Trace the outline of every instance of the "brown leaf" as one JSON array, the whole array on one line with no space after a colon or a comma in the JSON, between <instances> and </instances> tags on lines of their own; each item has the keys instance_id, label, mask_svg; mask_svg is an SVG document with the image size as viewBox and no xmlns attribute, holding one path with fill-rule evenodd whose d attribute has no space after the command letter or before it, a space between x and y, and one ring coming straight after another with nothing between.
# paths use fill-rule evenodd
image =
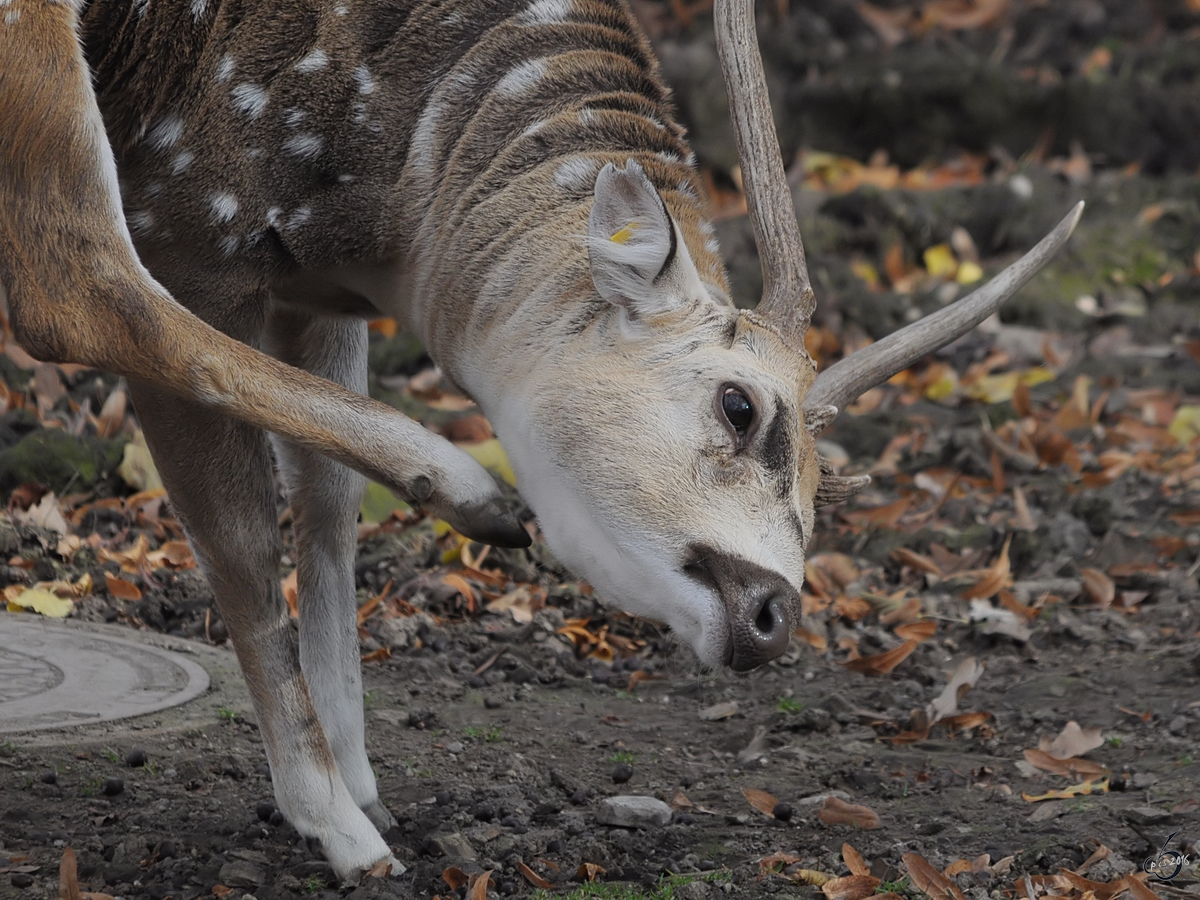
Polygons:
<instances>
[{"instance_id":1,"label":"brown leaf","mask_svg":"<svg viewBox=\"0 0 1200 900\"><path fill-rule=\"evenodd\" d=\"M853 875L834 878L824 883L820 888L827 900L864 900L872 895L880 883L880 879L866 874L860 875Z\"/></svg>"},{"instance_id":2,"label":"brown leaf","mask_svg":"<svg viewBox=\"0 0 1200 900\"><path fill-rule=\"evenodd\" d=\"M60 864L60 900L81 900L77 877L77 860L75 851L70 847L66 847L63 853Z\"/></svg>"},{"instance_id":3,"label":"brown leaf","mask_svg":"<svg viewBox=\"0 0 1200 900\"><path fill-rule=\"evenodd\" d=\"M856 510L842 513L842 517L853 524L894 529L913 501L912 496L906 496L886 505L865 510Z\"/></svg>"},{"instance_id":4,"label":"brown leaf","mask_svg":"<svg viewBox=\"0 0 1200 900\"><path fill-rule=\"evenodd\" d=\"M106 586L110 594L122 600L133 601L142 599L142 593L138 587L132 583L126 580L115 576L106 572L105 575Z\"/></svg>"},{"instance_id":5,"label":"brown leaf","mask_svg":"<svg viewBox=\"0 0 1200 900\"><path fill-rule=\"evenodd\" d=\"M378 878L389 878L393 870L393 863L385 859L381 859L372 866L366 873L367 877Z\"/></svg>"},{"instance_id":6,"label":"brown leaf","mask_svg":"<svg viewBox=\"0 0 1200 900\"><path fill-rule=\"evenodd\" d=\"M525 879L534 887L545 889L553 888L553 884L540 876L522 861L518 861L518 867Z\"/></svg>"},{"instance_id":7,"label":"brown leaf","mask_svg":"<svg viewBox=\"0 0 1200 900\"><path fill-rule=\"evenodd\" d=\"M298 569L293 569L293 571L281 581L281 587L289 613L292 618L298 618L298 589L297 585Z\"/></svg>"},{"instance_id":8,"label":"brown leaf","mask_svg":"<svg viewBox=\"0 0 1200 900\"><path fill-rule=\"evenodd\" d=\"M993 565L986 570L984 576L977 584L962 595L966 599L987 599L1003 588L1008 587L1011 582L1010 574L1011 572L1008 552L1012 537L1010 533L1004 544L999 557Z\"/></svg>"},{"instance_id":9,"label":"brown leaf","mask_svg":"<svg viewBox=\"0 0 1200 900\"><path fill-rule=\"evenodd\" d=\"M127 403L127 396L123 390L114 390L107 398L97 419L96 426L97 437L107 439L116 436L124 423Z\"/></svg>"},{"instance_id":10,"label":"brown leaf","mask_svg":"<svg viewBox=\"0 0 1200 900\"><path fill-rule=\"evenodd\" d=\"M461 594L467 602L468 609L471 614L474 614L477 608L477 601L475 591L465 579L454 573L448 573L442 576L442 582L448 586L453 588Z\"/></svg>"},{"instance_id":11,"label":"brown leaf","mask_svg":"<svg viewBox=\"0 0 1200 900\"><path fill-rule=\"evenodd\" d=\"M902 564L939 577L943 574L939 566L929 557L906 548L898 548L891 553L892 558Z\"/></svg>"},{"instance_id":12,"label":"brown leaf","mask_svg":"<svg viewBox=\"0 0 1200 900\"><path fill-rule=\"evenodd\" d=\"M1081 572L1084 589L1092 601L1102 608L1108 608L1112 603L1115 596L1115 586L1112 580L1103 572L1096 568L1083 568Z\"/></svg>"},{"instance_id":13,"label":"brown leaf","mask_svg":"<svg viewBox=\"0 0 1200 900\"><path fill-rule=\"evenodd\" d=\"M1084 778L1102 776L1108 772L1108 768L1096 762L1077 757L1059 759L1042 750L1034 749L1027 749L1022 752L1026 760L1036 768L1058 775L1066 776L1071 775Z\"/></svg>"},{"instance_id":14,"label":"brown leaf","mask_svg":"<svg viewBox=\"0 0 1200 900\"><path fill-rule=\"evenodd\" d=\"M779 803L779 799L768 792L750 788L743 788L742 793L751 806L770 818L774 818L774 809Z\"/></svg>"},{"instance_id":15,"label":"brown leaf","mask_svg":"<svg viewBox=\"0 0 1200 900\"><path fill-rule=\"evenodd\" d=\"M959 874L972 871L972 863L964 859L958 859L945 868L943 874L949 879L953 879Z\"/></svg>"},{"instance_id":16,"label":"brown leaf","mask_svg":"<svg viewBox=\"0 0 1200 900\"><path fill-rule=\"evenodd\" d=\"M456 866L450 866L443 870L442 875L443 879L452 890L456 891L463 885L468 883L469 878L465 872Z\"/></svg>"},{"instance_id":17,"label":"brown leaf","mask_svg":"<svg viewBox=\"0 0 1200 900\"><path fill-rule=\"evenodd\" d=\"M930 619L898 625L894 630L895 634L903 639L921 642L930 638L937 632L937 621Z\"/></svg>"},{"instance_id":18,"label":"brown leaf","mask_svg":"<svg viewBox=\"0 0 1200 900\"><path fill-rule=\"evenodd\" d=\"M234 889L224 885L218 884L213 886L211 893L219 900L226 900L234 894Z\"/></svg>"},{"instance_id":19,"label":"brown leaf","mask_svg":"<svg viewBox=\"0 0 1200 900\"><path fill-rule=\"evenodd\" d=\"M470 891L470 900L487 900L487 890L493 869L484 871L475 879Z\"/></svg>"},{"instance_id":20,"label":"brown leaf","mask_svg":"<svg viewBox=\"0 0 1200 900\"><path fill-rule=\"evenodd\" d=\"M870 869L864 858L853 846L848 843L843 843L841 850L843 860L853 875L870 875Z\"/></svg>"},{"instance_id":21,"label":"brown leaf","mask_svg":"<svg viewBox=\"0 0 1200 900\"><path fill-rule=\"evenodd\" d=\"M36 399L39 418L43 419L47 416L59 399L66 395L66 389L61 377L58 367L51 363L37 363L32 381L32 386Z\"/></svg>"},{"instance_id":22,"label":"brown leaf","mask_svg":"<svg viewBox=\"0 0 1200 900\"><path fill-rule=\"evenodd\" d=\"M391 651L389 647L381 646L381 647L360 656L360 662L364 663L369 662L383 662L391 659Z\"/></svg>"},{"instance_id":23,"label":"brown leaf","mask_svg":"<svg viewBox=\"0 0 1200 900\"><path fill-rule=\"evenodd\" d=\"M1083 729L1073 720L1067 724L1059 735L1052 740L1045 736L1039 742L1038 749L1058 759L1067 759L1080 756L1102 745L1103 741L1100 728Z\"/></svg>"},{"instance_id":24,"label":"brown leaf","mask_svg":"<svg viewBox=\"0 0 1200 900\"><path fill-rule=\"evenodd\" d=\"M588 862L584 862L577 869L577 877L587 883L594 883L600 874L604 874L606 870L598 864Z\"/></svg>"},{"instance_id":25,"label":"brown leaf","mask_svg":"<svg viewBox=\"0 0 1200 900\"><path fill-rule=\"evenodd\" d=\"M451 421L441 428L441 432L444 437L454 443L478 443L493 438L494 434L489 422L481 415L475 413Z\"/></svg>"},{"instance_id":26,"label":"brown leaf","mask_svg":"<svg viewBox=\"0 0 1200 900\"><path fill-rule=\"evenodd\" d=\"M1122 881L1129 892L1133 900L1163 900L1160 896L1152 890L1136 877L1128 874ZM1115 891L1109 896L1115 896Z\"/></svg>"},{"instance_id":27,"label":"brown leaf","mask_svg":"<svg viewBox=\"0 0 1200 900\"><path fill-rule=\"evenodd\" d=\"M850 825L869 830L878 829L881 824L880 816L871 809L865 805L852 804L834 797L827 797L818 815L818 819L823 823L829 825Z\"/></svg>"},{"instance_id":28,"label":"brown leaf","mask_svg":"<svg viewBox=\"0 0 1200 900\"><path fill-rule=\"evenodd\" d=\"M888 674L914 651L919 642L914 640L908 640L903 644L891 650L879 654L844 661L840 664L852 671L867 675L881 675Z\"/></svg>"},{"instance_id":29,"label":"brown leaf","mask_svg":"<svg viewBox=\"0 0 1200 900\"><path fill-rule=\"evenodd\" d=\"M827 649L828 643L826 638L802 627L798 627L793 632L793 636L798 638L822 653Z\"/></svg>"},{"instance_id":30,"label":"brown leaf","mask_svg":"<svg viewBox=\"0 0 1200 900\"><path fill-rule=\"evenodd\" d=\"M917 853L904 853L902 859L914 886L934 900L966 900L963 894L956 884L948 879Z\"/></svg>"}]
</instances>

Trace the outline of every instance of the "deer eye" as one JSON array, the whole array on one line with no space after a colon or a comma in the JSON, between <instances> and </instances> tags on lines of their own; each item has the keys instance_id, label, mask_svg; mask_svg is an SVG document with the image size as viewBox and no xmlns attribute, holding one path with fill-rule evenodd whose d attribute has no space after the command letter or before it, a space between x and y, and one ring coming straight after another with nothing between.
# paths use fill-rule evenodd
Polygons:
<instances>
[{"instance_id":1,"label":"deer eye","mask_svg":"<svg viewBox=\"0 0 1200 900\"><path fill-rule=\"evenodd\" d=\"M723 393L721 406L723 414L730 425L740 437L745 435L754 420L754 407L749 398L740 390L729 386Z\"/></svg>"}]
</instances>

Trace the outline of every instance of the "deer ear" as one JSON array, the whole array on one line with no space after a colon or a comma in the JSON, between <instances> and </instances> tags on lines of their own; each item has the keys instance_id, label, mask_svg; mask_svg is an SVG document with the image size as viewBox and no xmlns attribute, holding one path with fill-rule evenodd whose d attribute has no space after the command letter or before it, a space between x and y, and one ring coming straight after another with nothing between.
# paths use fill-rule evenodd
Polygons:
<instances>
[{"instance_id":1,"label":"deer ear","mask_svg":"<svg viewBox=\"0 0 1200 900\"><path fill-rule=\"evenodd\" d=\"M678 249L676 229L663 200L638 163L630 160L623 170L610 163L605 165L596 179L594 204L589 217L587 244L594 285L604 299L625 309L634 317L665 312L683 299L673 287L674 278L664 278L675 266Z\"/></svg>"}]
</instances>

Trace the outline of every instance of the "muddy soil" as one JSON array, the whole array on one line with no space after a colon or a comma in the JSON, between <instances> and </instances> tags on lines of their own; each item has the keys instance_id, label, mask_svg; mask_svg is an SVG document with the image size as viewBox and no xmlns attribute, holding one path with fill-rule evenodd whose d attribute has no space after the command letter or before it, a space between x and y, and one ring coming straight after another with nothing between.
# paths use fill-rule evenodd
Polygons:
<instances>
[{"instance_id":1,"label":"muddy soil","mask_svg":"<svg viewBox=\"0 0 1200 900\"><path fill-rule=\"evenodd\" d=\"M661 628L615 614L558 566L540 542L526 553L492 552L485 565L539 598L527 622L474 608L444 578L453 541L425 520L364 535L357 564L361 600L388 594L363 629L369 750L397 827L385 835L409 870L399 878L345 887L276 812L254 715L244 699L208 709L206 721L181 727L167 715L106 727L15 736L0 745L0 898L56 898L63 848L77 851L81 887L125 898L451 897L443 870L491 871L500 896L532 893L521 863L551 884L572 887L584 862L603 867L599 881L642 891L670 872L697 876L677 897L822 896L787 876L799 867L845 875L841 846L849 841L882 879L909 896L900 857L914 851L938 868L988 855L989 868L956 876L969 898L1024 896L1023 877L1076 869L1102 845L1112 851L1087 876L1102 883L1136 870L1168 838L1194 862L1155 890L1161 898L1200 897L1196 842L1200 837L1200 482L1193 439L1164 437L1178 410L1200 403L1200 187L1195 173L1197 13L1186 3L1011 3L1012 18L974 31L937 29L888 41L847 2L792 4L783 24L765 21L769 73L781 87L782 141L866 158L881 148L906 168L972 150L991 155L981 182L941 191L819 192L797 183L796 198L821 303L815 322L841 345L876 338L960 292L953 280L899 292L862 278L864 260L883 272L889 253L918 264L925 250L966 230L989 274L1030 246L1079 198L1089 211L1070 247L986 330L961 340L935 360L959 374L1003 351L999 372L1050 364L1052 374L1020 397L928 396L927 365L836 421L821 449L848 472L872 471L875 485L845 508L823 510L809 557L822 563L799 636L783 658L751 674L703 673ZM207 642L233 658L207 588L194 569L161 568L142 578L86 549L64 557L50 532L5 521L0 529L0 586L91 575L95 588L74 614ZM25 408L0 420L0 491L33 483L94 498L131 493L116 471L123 442L65 435ZM715 72L707 22L680 25L664 2L643 4L704 162L720 171L730 163L719 98L704 79ZM1088 794L1028 800L1084 783L1086 775L1054 775L1031 766L1024 753L1074 722L1104 739L1085 758L1104 768ZM440 428L454 416L415 401L405 385L427 362L409 341L373 337L373 392ZM151 550L174 536L168 506L152 515L97 505L72 528L121 549L145 533ZM922 715L969 658L984 668L956 711L981 715L923 733ZM755 298L759 279L745 219L719 225L739 301ZM846 662L899 649L912 600L937 629L887 674L861 674ZM604 799L646 795L670 804L669 822L633 829L604 823ZM98 411L118 383L92 371L68 374L58 409L90 400ZM1006 554L1013 604L963 596ZM827 824L819 815L831 796L875 811L879 827ZM1024 421L1068 442L1034 453L994 436ZM37 392L31 374L0 355L8 389ZM743 789L767 791L781 804L772 818L751 806ZM1076 141L1092 155L1086 168L1051 165ZM796 858L784 874L762 874L759 860L780 852ZM130 582L143 596L124 600L105 587L107 574ZM1086 421L1062 417L1073 402L1087 410ZM896 515L872 512L908 499Z\"/></svg>"}]
</instances>

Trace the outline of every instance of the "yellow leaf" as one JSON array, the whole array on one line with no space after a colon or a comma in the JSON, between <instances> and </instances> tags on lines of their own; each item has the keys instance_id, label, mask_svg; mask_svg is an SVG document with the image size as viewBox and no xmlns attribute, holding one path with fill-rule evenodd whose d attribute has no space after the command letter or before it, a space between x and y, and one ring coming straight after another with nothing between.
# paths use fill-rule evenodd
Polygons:
<instances>
[{"instance_id":1,"label":"yellow leaf","mask_svg":"<svg viewBox=\"0 0 1200 900\"><path fill-rule=\"evenodd\" d=\"M928 248L924 251L923 258L926 270L934 277L943 278L949 278L954 276L958 268L958 262L951 247L947 244L939 244Z\"/></svg>"},{"instance_id":2,"label":"yellow leaf","mask_svg":"<svg viewBox=\"0 0 1200 900\"><path fill-rule=\"evenodd\" d=\"M937 401L951 396L958 387L958 377L956 371L949 366L943 366L935 375L934 379L924 385L923 394L927 399Z\"/></svg>"},{"instance_id":3,"label":"yellow leaf","mask_svg":"<svg viewBox=\"0 0 1200 900\"><path fill-rule=\"evenodd\" d=\"M162 489L163 485L147 446L142 431L138 430L135 434L133 440L124 447L124 459L118 468L118 473L128 485L140 491Z\"/></svg>"},{"instance_id":4,"label":"yellow leaf","mask_svg":"<svg viewBox=\"0 0 1200 900\"><path fill-rule=\"evenodd\" d=\"M1098 793L1109 792L1109 780L1106 778L1097 783L1091 780L1060 790L1052 790L1040 795L1033 795L1026 793L1022 793L1022 797L1028 802L1037 802L1045 800L1068 799L1077 796L1090 794L1094 792Z\"/></svg>"},{"instance_id":5,"label":"yellow leaf","mask_svg":"<svg viewBox=\"0 0 1200 900\"><path fill-rule=\"evenodd\" d=\"M993 404L1011 400L1019 383L1031 386L1054 380L1055 376L1050 370L1043 367L1035 367L1024 371L984 376L971 383L967 388L968 394L974 399Z\"/></svg>"},{"instance_id":6,"label":"yellow leaf","mask_svg":"<svg viewBox=\"0 0 1200 900\"><path fill-rule=\"evenodd\" d=\"M9 609L12 610L14 606L25 609L30 609L44 616L59 618L64 618L75 608L71 600L58 597L48 590L40 588L30 588L9 599Z\"/></svg>"},{"instance_id":7,"label":"yellow leaf","mask_svg":"<svg viewBox=\"0 0 1200 900\"><path fill-rule=\"evenodd\" d=\"M879 286L880 278L878 271L871 263L862 259L851 262L851 271L859 278L866 283L869 288L874 289Z\"/></svg>"},{"instance_id":8,"label":"yellow leaf","mask_svg":"<svg viewBox=\"0 0 1200 900\"><path fill-rule=\"evenodd\" d=\"M610 241L620 244L624 244L628 242L640 224L636 222L630 222L611 236Z\"/></svg>"},{"instance_id":9,"label":"yellow leaf","mask_svg":"<svg viewBox=\"0 0 1200 900\"><path fill-rule=\"evenodd\" d=\"M493 438L476 444L466 445L461 448L468 453L486 468L496 473L511 486L516 486L516 477L505 452L498 439Z\"/></svg>"},{"instance_id":10,"label":"yellow leaf","mask_svg":"<svg viewBox=\"0 0 1200 900\"><path fill-rule=\"evenodd\" d=\"M983 270L977 263L969 261L964 261L959 265L957 273L955 277L959 284L966 285L974 283L980 280L983 276Z\"/></svg>"},{"instance_id":11,"label":"yellow leaf","mask_svg":"<svg viewBox=\"0 0 1200 900\"><path fill-rule=\"evenodd\" d=\"M369 524L378 524L387 520L394 512L407 513L411 511L412 507L383 485L373 482L369 482L364 492L362 501L360 505L360 512L363 522Z\"/></svg>"},{"instance_id":12,"label":"yellow leaf","mask_svg":"<svg viewBox=\"0 0 1200 900\"><path fill-rule=\"evenodd\" d=\"M1185 445L1200 436L1200 406L1185 406L1179 407L1168 428L1168 433L1180 443Z\"/></svg>"}]
</instances>

